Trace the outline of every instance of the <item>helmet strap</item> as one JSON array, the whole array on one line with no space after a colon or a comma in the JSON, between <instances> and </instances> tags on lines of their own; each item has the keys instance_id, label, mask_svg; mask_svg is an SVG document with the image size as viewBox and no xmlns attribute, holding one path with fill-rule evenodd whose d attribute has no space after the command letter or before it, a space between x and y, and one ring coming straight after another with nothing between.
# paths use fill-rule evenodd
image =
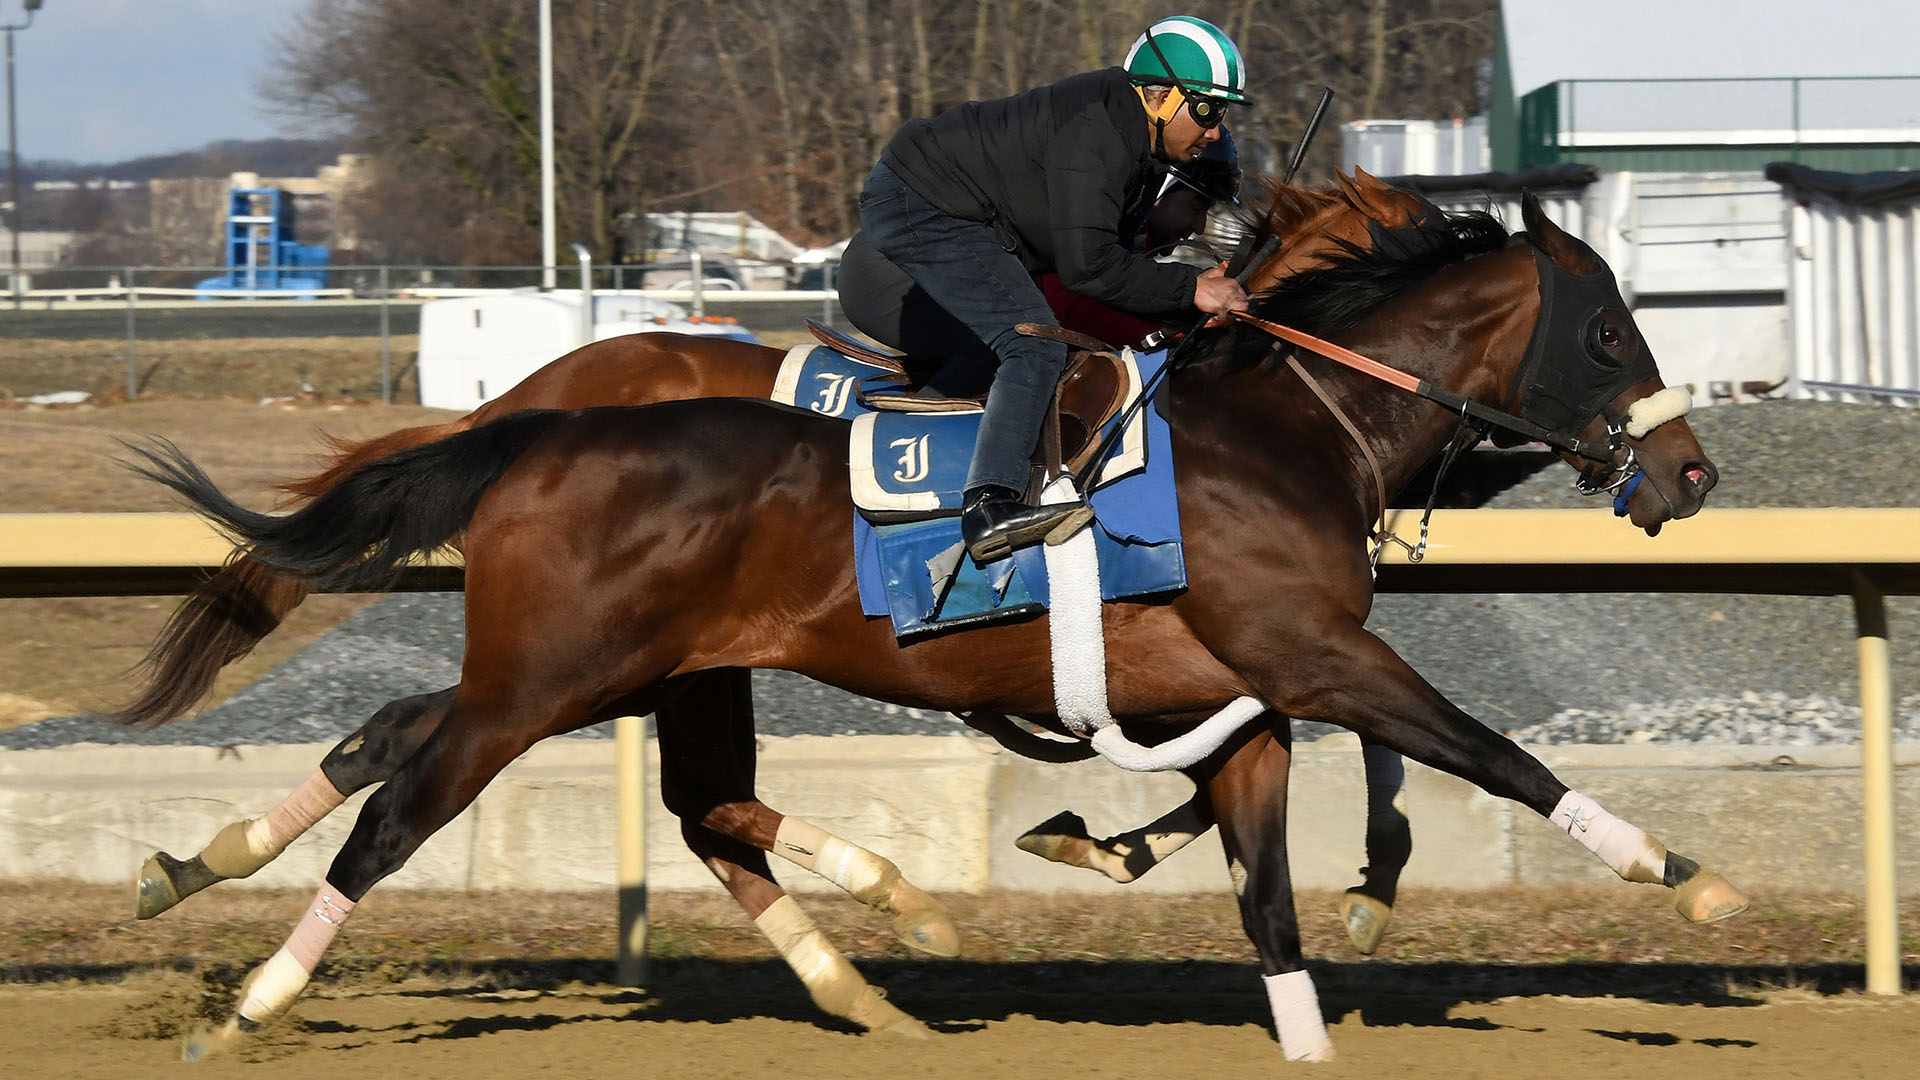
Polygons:
<instances>
[{"instance_id":1,"label":"helmet strap","mask_svg":"<svg viewBox=\"0 0 1920 1080\"><path fill-rule=\"evenodd\" d=\"M1166 85L1167 92L1158 108L1149 104L1147 98L1148 86L1136 84L1135 89L1149 118L1153 131L1153 145L1150 151L1155 158L1163 162L1168 160L1164 140L1165 127L1185 104L1185 93L1179 85Z\"/></svg>"}]
</instances>

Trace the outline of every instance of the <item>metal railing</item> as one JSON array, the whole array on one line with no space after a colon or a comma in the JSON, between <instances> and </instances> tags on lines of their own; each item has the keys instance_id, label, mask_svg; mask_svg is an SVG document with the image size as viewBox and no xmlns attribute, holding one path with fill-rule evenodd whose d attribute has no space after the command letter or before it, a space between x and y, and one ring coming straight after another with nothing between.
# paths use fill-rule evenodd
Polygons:
<instances>
[{"instance_id":1,"label":"metal railing","mask_svg":"<svg viewBox=\"0 0 1920 1080\"><path fill-rule=\"evenodd\" d=\"M536 265L474 266L355 264L324 267L254 268L294 270L324 280L324 285L276 289L228 287L230 268L222 266L60 266L23 275L11 283L11 309L0 303L0 337L40 337L118 341L128 399L142 395L140 341L170 337L234 338L320 335L367 339L377 351L379 398L389 404L395 398L395 339L417 333L419 305L437 299L539 289L543 268ZM582 289L599 298L639 297L684 306L692 315L733 314L760 327L798 328L805 317L832 324L838 321L834 262L806 267L706 258L660 265L584 265L576 285L570 272L558 292L577 295ZM756 287L799 283L818 288ZM8 379L0 378L0 386L18 394Z\"/></svg>"}]
</instances>

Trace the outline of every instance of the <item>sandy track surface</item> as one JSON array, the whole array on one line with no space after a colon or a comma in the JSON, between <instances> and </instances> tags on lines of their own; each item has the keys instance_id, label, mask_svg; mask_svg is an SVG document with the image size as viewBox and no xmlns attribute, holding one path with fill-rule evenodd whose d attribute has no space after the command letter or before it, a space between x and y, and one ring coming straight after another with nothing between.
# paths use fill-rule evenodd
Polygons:
<instances>
[{"instance_id":1,"label":"sandy track surface","mask_svg":"<svg viewBox=\"0 0 1920 1080\"><path fill-rule=\"evenodd\" d=\"M737 969L678 964L646 995L575 982L549 989L484 990L442 978L417 978L373 991L322 991L232 1056L185 1067L174 1062L179 1030L203 1007L226 999L188 973L148 974L119 984L0 987L0 1056L14 1077L123 1077L157 1071L170 1075L235 1076L396 1075L484 1080L534 1075L827 1078L910 1075L923 1078L1180 1077L1202 1072L1245 1076L1298 1069L1313 1076L1579 1077L1890 1077L1907 1074L1920 1051L1920 1001L1789 991L1692 1004L1593 996L1420 994L1413 986L1373 992L1336 978L1323 996L1338 1057L1330 1066L1288 1066L1268 1035L1249 973L1171 971L1163 981L1145 964L1059 974L1037 989L1016 965L971 974L971 992L947 993L933 977L895 988L893 1001L936 1022L927 1040L858 1035L818 1019L792 980L770 963Z\"/></svg>"}]
</instances>

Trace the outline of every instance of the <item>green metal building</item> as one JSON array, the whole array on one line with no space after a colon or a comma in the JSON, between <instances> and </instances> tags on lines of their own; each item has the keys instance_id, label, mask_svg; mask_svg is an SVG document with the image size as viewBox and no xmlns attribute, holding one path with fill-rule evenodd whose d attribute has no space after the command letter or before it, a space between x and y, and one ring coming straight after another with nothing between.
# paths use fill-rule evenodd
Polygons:
<instances>
[{"instance_id":1,"label":"green metal building","mask_svg":"<svg viewBox=\"0 0 1920 1080\"><path fill-rule=\"evenodd\" d=\"M1605 171L1682 172L1758 170L1776 160L1847 172L1920 168L1920 0L1838 0L1823 4L1794 0L1503 0L1491 87L1489 134L1493 168L1507 170L1564 162L1586 163Z\"/></svg>"}]
</instances>

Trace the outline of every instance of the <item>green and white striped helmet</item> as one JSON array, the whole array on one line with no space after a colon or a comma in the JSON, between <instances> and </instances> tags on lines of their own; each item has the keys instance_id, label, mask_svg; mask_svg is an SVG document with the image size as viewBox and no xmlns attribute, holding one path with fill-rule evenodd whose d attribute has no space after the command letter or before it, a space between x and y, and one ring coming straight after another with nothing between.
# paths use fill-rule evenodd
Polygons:
<instances>
[{"instance_id":1,"label":"green and white striped helmet","mask_svg":"<svg viewBox=\"0 0 1920 1080\"><path fill-rule=\"evenodd\" d=\"M1231 39L1215 25L1198 18L1183 15L1164 18L1154 23L1134 42L1122 65L1136 83L1144 85L1177 85L1189 93L1240 103L1248 103L1243 57Z\"/></svg>"}]
</instances>

